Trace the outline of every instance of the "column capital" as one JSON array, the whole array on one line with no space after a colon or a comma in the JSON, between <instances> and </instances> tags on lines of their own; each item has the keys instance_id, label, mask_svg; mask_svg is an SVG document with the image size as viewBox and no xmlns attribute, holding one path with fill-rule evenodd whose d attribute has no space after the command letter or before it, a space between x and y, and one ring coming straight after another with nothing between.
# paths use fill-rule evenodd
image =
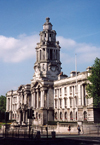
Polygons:
<instances>
[{"instance_id":1,"label":"column capital","mask_svg":"<svg viewBox=\"0 0 100 145\"><path fill-rule=\"evenodd\" d=\"M36 92L36 89L32 89L31 92L32 94Z\"/></svg>"},{"instance_id":2,"label":"column capital","mask_svg":"<svg viewBox=\"0 0 100 145\"><path fill-rule=\"evenodd\" d=\"M40 91L44 91L48 89L47 88L43 88L43 86L40 90Z\"/></svg>"}]
</instances>

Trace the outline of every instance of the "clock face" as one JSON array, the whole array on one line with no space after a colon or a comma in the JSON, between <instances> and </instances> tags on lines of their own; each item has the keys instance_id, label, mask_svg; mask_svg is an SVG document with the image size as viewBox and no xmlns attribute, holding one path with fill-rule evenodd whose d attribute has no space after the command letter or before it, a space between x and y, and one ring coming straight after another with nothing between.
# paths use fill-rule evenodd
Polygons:
<instances>
[{"instance_id":1,"label":"clock face","mask_svg":"<svg viewBox=\"0 0 100 145\"><path fill-rule=\"evenodd\" d=\"M54 71L56 71L56 66L51 66L51 70Z\"/></svg>"}]
</instances>

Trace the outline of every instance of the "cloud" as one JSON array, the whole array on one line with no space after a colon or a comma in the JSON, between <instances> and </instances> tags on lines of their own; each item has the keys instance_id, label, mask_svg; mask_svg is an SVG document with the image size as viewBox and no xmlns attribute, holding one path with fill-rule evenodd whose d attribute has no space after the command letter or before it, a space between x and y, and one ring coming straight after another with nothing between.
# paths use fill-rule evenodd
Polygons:
<instances>
[{"instance_id":1,"label":"cloud","mask_svg":"<svg viewBox=\"0 0 100 145\"><path fill-rule=\"evenodd\" d=\"M27 36L24 34L25 35L21 35L16 39L12 37L10 37L0 36L0 59L1 59L6 62L19 62L24 60L28 58L31 58L35 56L35 50L36 44L39 40L39 36L37 35Z\"/></svg>"},{"instance_id":2,"label":"cloud","mask_svg":"<svg viewBox=\"0 0 100 145\"><path fill-rule=\"evenodd\" d=\"M58 36L57 39L57 41L58 39L60 43L62 48L67 48L65 49L73 48L76 44L76 42L75 41L71 39L67 39L61 36Z\"/></svg>"},{"instance_id":3,"label":"cloud","mask_svg":"<svg viewBox=\"0 0 100 145\"><path fill-rule=\"evenodd\" d=\"M39 42L39 36L37 35L27 36L26 34L23 34L18 36L18 38L8 37L7 37L0 35L0 59L6 62L14 62L12 63L20 62L27 59L34 57L35 57L36 53L35 52L36 43ZM65 38L61 36L59 36L58 35L57 40L59 40L61 48L61 59L62 63L68 64L69 63L74 63L75 58L75 54L77 54L77 59L78 63L82 64L90 62L94 62L93 61L95 58L100 56L100 47L97 47L91 44L82 43L78 43L75 41L74 40Z\"/></svg>"},{"instance_id":4,"label":"cloud","mask_svg":"<svg viewBox=\"0 0 100 145\"><path fill-rule=\"evenodd\" d=\"M70 63L75 62L75 54L77 54L77 59L78 63L82 64L86 63L90 63L90 61L92 65L92 63L95 59L96 57L100 57L100 47L97 47L91 44L82 43L78 43L71 39L64 38L61 36L57 37L58 41L59 40L61 47L62 45L61 52L61 58L63 62L64 63L68 63L66 64Z\"/></svg>"}]
</instances>

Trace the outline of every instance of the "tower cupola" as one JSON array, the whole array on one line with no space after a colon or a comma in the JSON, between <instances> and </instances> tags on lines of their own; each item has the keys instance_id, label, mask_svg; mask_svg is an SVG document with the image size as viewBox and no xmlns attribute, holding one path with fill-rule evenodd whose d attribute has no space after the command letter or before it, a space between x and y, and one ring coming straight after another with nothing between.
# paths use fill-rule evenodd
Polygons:
<instances>
[{"instance_id":1,"label":"tower cupola","mask_svg":"<svg viewBox=\"0 0 100 145\"><path fill-rule=\"evenodd\" d=\"M49 22L50 18L48 17L47 16L46 21L43 26L43 30L52 30L52 24Z\"/></svg>"},{"instance_id":2,"label":"tower cupola","mask_svg":"<svg viewBox=\"0 0 100 145\"><path fill-rule=\"evenodd\" d=\"M58 75L61 71L60 53L60 50L59 41L56 41L56 31L54 30L52 30L52 26L53 26L50 22L50 18L48 17L47 16L46 21L43 26L43 30L41 31L39 35L40 35L40 41L41 42L37 43L36 50L36 61L34 65L34 69L35 71L34 75L34 79L41 79L41 78L43 79L56 80L58 76Z\"/></svg>"}]
</instances>

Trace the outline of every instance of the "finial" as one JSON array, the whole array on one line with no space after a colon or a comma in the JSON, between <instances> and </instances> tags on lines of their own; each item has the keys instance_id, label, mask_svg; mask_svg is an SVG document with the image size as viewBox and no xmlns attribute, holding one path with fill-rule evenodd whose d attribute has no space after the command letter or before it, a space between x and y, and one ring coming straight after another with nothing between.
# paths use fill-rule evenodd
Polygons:
<instances>
[{"instance_id":1,"label":"finial","mask_svg":"<svg viewBox=\"0 0 100 145\"><path fill-rule=\"evenodd\" d=\"M49 22L50 18L48 16L46 19L46 22Z\"/></svg>"}]
</instances>

